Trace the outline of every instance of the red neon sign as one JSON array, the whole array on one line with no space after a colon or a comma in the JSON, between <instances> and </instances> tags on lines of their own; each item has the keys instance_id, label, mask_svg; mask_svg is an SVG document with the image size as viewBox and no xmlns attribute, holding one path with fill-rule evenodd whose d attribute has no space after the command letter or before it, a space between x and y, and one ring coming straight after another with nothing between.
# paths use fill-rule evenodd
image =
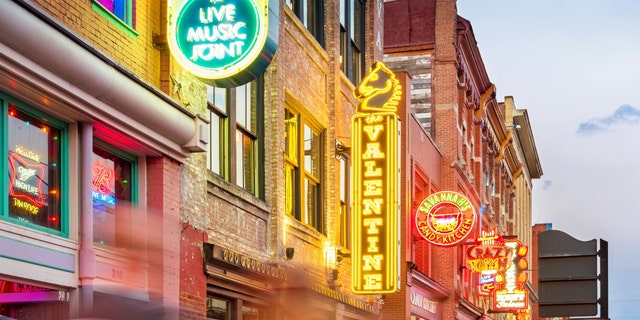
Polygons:
<instances>
[{"instance_id":1,"label":"red neon sign","mask_svg":"<svg viewBox=\"0 0 640 320\"><path fill-rule=\"evenodd\" d=\"M476 245L470 246L467 250L467 264L474 273L482 274L499 272L505 270L507 263L507 250L503 244L502 236L497 233L496 229L489 231L482 231L481 235L476 240Z\"/></svg>"},{"instance_id":2,"label":"red neon sign","mask_svg":"<svg viewBox=\"0 0 640 320\"><path fill-rule=\"evenodd\" d=\"M44 166L39 164L30 163L29 159L26 158L17 153L9 153L9 177L10 181L9 188L9 196L17 200L16 205L30 211L34 214L37 214L40 207L44 206L44 196L42 191L43 185L43 178L45 173ZM24 203L20 202L21 199Z\"/></svg>"},{"instance_id":3,"label":"red neon sign","mask_svg":"<svg viewBox=\"0 0 640 320\"><path fill-rule=\"evenodd\" d=\"M496 279L499 288L493 292L493 310L498 311L515 311L528 308L528 291L523 287L527 277L522 266L527 266L525 258L529 249L516 239L505 240L504 244L508 251L509 256L507 269L503 272L499 273Z\"/></svg>"},{"instance_id":4,"label":"red neon sign","mask_svg":"<svg viewBox=\"0 0 640 320\"><path fill-rule=\"evenodd\" d=\"M457 244L464 240L469 236L473 229L476 219L475 209L469 200L461 194L449 191L435 193L424 199L419 206L416 212L415 221L418 233L426 240L433 244L441 246L452 246Z\"/></svg>"},{"instance_id":5,"label":"red neon sign","mask_svg":"<svg viewBox=\"0 0 640 320\"><path fill-rule=\"evenodd\" d=\"M92 188L95 191L102 194L111 194L114 184L114 169L105 165L98 161L94 161L92 167L92 175L93 179Z\"/></svg>"}]
</instances>

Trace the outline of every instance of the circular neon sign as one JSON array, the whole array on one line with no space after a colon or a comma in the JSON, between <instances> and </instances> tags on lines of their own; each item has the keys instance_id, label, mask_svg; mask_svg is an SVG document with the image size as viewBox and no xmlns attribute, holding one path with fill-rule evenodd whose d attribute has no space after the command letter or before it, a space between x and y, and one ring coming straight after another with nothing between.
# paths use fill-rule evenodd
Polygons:
<instances>
[{"instance_id":1,"label":"circular neon sign","mask_svg":"<svg viewBox=\"0 0 640 320\"><path fill-rule=\"evenodd\" d=\"M475 223L476 217L475 209L467 198L461 194L449 191L435 193L424 199L421 203L416 211L415 220L417 231L424 239L438 246L452 246L458 244L469 236L473 229Z\"/></svg>"},{"instance_id":2,"label":"circular neon sign","mask_svg":"<svg viewBox=\"0 0 640 320\"><path fill-rule=\"evenodd\" d=\"M248 0L185 0L180 7L169 16L168 37L169 46L173 55L179 64L196 76L206 81L210 80L216 84L225 83L223 80L236 76L252 66L265 47L268 35L267 29L268 23L268 1ZM257 67L262 70L250 70L252 74L259 74L265 70L268 63ZM231 81L233 86L248 82L253 79L243 79L241 83Z\"/></svg>"}]
</instances>

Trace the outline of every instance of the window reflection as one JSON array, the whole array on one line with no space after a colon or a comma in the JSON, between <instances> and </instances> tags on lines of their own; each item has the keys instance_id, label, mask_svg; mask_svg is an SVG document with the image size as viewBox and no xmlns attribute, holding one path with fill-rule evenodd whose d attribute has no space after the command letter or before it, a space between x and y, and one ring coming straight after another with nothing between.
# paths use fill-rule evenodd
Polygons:
<instances>
[{"instance_id":1,"label":"window reflection","mask_svg":"<svg viewBox=\"0 0 640 320\"><path fill-rule=\"evenodd\" d=\"M8 130L9 198L9 217L13 218L25 223L29 223L59 231L61 231L61 208L60 201L61 175L60 171L61 163L61 130L51 126L41 119L32 116L16 109L14 105L9 104Z\"/></svg>"},{"instance_id":2,"label":"window reflection","mask_svg":"<svg viewBox=\"0 0 640 320\"><path fill-rule=\"evenodd\" d=\"M92 188L94 223L94 241L106 245L123 248L131 248L131 238L133 225L131 208L132 196L131 180L132 176L132 162L127 160L99 147L94 147L92 167Z\"/></svg>"}]
</instances>

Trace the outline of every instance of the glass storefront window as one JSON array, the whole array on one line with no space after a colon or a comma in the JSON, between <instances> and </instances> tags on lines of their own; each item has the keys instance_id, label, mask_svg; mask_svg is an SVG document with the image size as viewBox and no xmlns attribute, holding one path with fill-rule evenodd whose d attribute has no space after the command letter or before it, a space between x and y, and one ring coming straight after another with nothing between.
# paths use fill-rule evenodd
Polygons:
<instances>
[{"instance_id":1,"label":"glass storefront window","mask_svg":"<svg viewBox=\"0 0 640 320\"><path fill-rule=\"evenodd\" d=\"M64 231L61 211L61 185L62 155L61 148L63 129L52 125L53 120L21 111L14 103L8 103L7 135L8 157L8 216L24 224L42 227L60 232Z\"/></svg>"},{"instance_id":2,"label":"glass storefront window","mask_svg":"<svg viewBox=\"0 0 640 320\"><path fill-rule=\"evenodd\" d=\"M244 303L242 307L242 319L245 320L265 320L267 319L265 310L261 306Z\"/></svg>"},{"instance_id":3,"label":"glass storefront window","mask_svg":"<svg viewBox=\"0 0 640 320\"><path fill-rule=\"evenodd\" d=\"M232 320L231 307L231 301L225 299L208 297L207 300L207 319L224 320Z\"/></svg>"},{"instance_id":4,"label":"glass storefront window","mask_svg":"<svg viewBox=\"0 0 640 320\"><path fill-rule=\"evenodd\" d=\"M132 244L131 237L133 233L133 185L132 177L135 164L132 159L127 159L118 155L97 143L93 150L92 173L92 189L94 224L94 241L101 244L122 248L130 248Z\"/></svg>"},{"instance_id":5,"label":"glass storefront window","mask_svg":"<svg viewBox=\"0 0 640 320\"><path fill-rule=\"evenodd\" d=\"M263 305L239 299L231 299L220 297L207 297L207 319L226 320L236 319L249 320L266 320L274 317L268 317L266 309ZM234 315L234 310L237 310L236 313L241 312L241 316Z\"/></svg>"}]
</instances>

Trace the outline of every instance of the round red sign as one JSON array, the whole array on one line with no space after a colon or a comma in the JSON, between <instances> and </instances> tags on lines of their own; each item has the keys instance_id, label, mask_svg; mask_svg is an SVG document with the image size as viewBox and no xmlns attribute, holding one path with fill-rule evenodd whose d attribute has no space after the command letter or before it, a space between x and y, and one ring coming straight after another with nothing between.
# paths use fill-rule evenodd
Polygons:
<instances>
[{"instance_id":1,"label":"round red sign","mask_svg":"<svg viewBox=\"0 0 640 320\"><path fill-rule=\"evenodd\" d=\"M438 246L452 246L457 244L465 239L471 234L476 218L475 208L465 196L456 192L448 191L444 191L435 193L424 199L416 210L415 221L418 233L426 240Z\"/></svg>"}]
</instances>

